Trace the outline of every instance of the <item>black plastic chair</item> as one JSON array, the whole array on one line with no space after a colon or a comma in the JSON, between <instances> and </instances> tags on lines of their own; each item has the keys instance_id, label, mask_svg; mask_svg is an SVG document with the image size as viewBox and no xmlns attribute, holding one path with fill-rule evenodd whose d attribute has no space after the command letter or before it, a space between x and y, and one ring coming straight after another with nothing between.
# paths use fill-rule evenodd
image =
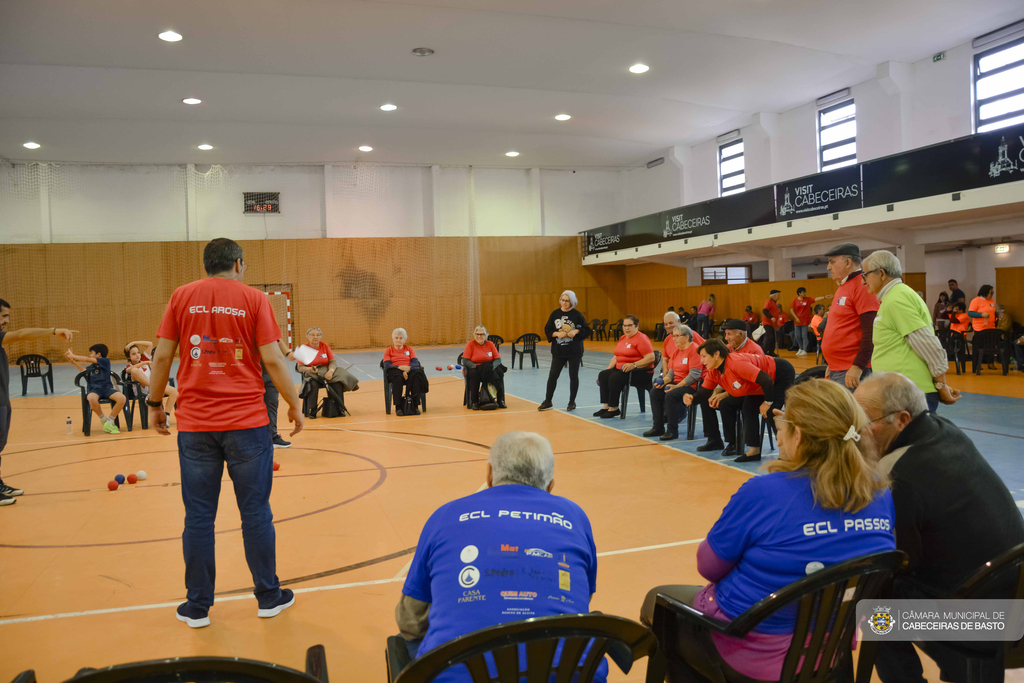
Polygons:
<instances>
[{"instance_id":1,"label":"black plastic chair","mask_svg":"<svg viewBox=\"0 0 1024 683\"><path fill-rule=\"evenodd\" d=\"M591 330L591 336L595 341L599 340L598 333L601 321L596 318L588 322L588 324Z\"/></svg>"},{"instance_id":2,"label":"black plastic chair","mask_svg":"<svg viewBox=\"0 0 1024 683\"><path fill-rule=\"evenodd\" d=\"M529 354L531 356L532 368L539 368L536 350L536 345L541 339L540 335L533 333L529 333L520 336L512 344L512 358L511 369L515 368L516 353L519 354L520 369L522 370L525 355ZM517 345L521 345L521 349L517 349Z\"/></svg>"},{"instance_id":3,"label":"black plastic chair","mask_svg":"<svg viewBox=\"0 0 1024 683\"><path fill-rule=\"evenodd\" d=\"M962 334L947 328L939 330L936 334L942 347L947 351L947 358L952 358L955 368L956 374L960 375L962 371L966 371L966 357L965 353L966 345L966 340Z\"/></svg>"},{"instance_id":4,"label":"black plastic chair","mask_svg":"<svg viewBox=\"0 0 1024 683\"><path fill-rule=\"evenodd\" d=\"M609 331L609 340L613 341L617 341L624 334L622 325L624 319L620 318L613 324Z\"/></svg>"},{"instance_id":5,"label":"black plastic chair","mask_svg":"<svg viewBox=\"0 0 1024 683\"><path fill-rule=\"evenodd\" d=\"M305 673L277 664L232 657L181 657L122 664L99 669L84 668L79 671L65 683L176 683L182 681L233 681L239 683L329 683L324 645L316 645L307 649ZM22 672L15 680L16 683L36 683L34 671Z\"/></svg>"},{"instance_id":6,"label":"black plastic chair","mask_svg":"<svg viewBox=\"0 0 1024 683\"><path fill-rule=\"evenodd\" d=\"M1017 600L1024 600L1024 544L1020 544L985 564L962 584L950 597L958 599L1011 598ZM979 683L983 678L983 671L990 667L1005 669L1015 669L1024 668L1024 638L1016 641L1000 641L995 643L996 649L992 658L982 658L976 650L964 649L955 642L934 643L960 654L967 660L967 683ZM996 594L1004 588L1004 580L1015 578L1015 586L1011 594ZM926 650L931 643L922 645Z\"/></svg>"},{"instance_id":7,"label":"black plastic chair","mask_svg":"<svg viewBox=\"0 0 1024 683\"><path fill-rule=\"evenodd\" d=\"M392 389L387 377L387 373L384 367L384 363L383 359L380 363L380 367L384 375L384 392L385 410L387 415L391 415L392 399ZM419 396L420 410L425 413L427 411L426 404L426 398L425 393ZM461 361L461 353L459 357Z\"/></svg>"},{"instance_id":8,"label":"black plastic chair","mask_svg":"<svg viewBox=\"0 0 1024 683\"><path fill-rule=\"evenodd\" d=\"M493 342L497 350L500 352L500 346L505 343L504 339L498 335L488 335L487 339L492 342Z\"/></svg>"},{"instance_id":9,"label":"black plastic chair","mask_svg":"<svg viewBox=\"0 0 1024 683\"><path fill-rule=\"evenodd\" d=\"M795 343L795 325L793 321L789 319L778 331L778 338L777 349L782 348L792 350Z\"/></svg>"},{"instance_id":10,"label":"black plastic chair","mask_svg":"<svg viewBox=\"0 0 1024 683\"><path fill-rule=\"evenodd\" d=\"M666 335L664 323L656 323L654 331L655 341L664 341Z\"/></svg>"},{"instance_id":11,"label":"black plastic chair","mask_svg":"<svg viewBox=\"0 0 1024 683\"><path fill-rule=\"evenodd\" d=\"M635 386L640 407L640 413L646 413L646 396L653 386L654 373L661 360L661 351L655 350L654 353L655 357L654 362L651 366L632 370L626 374L629 376L620 398L620 419L625 419L626 415L626 409L628 402L629 390L632 380L632 372L639 371L648 375L646 383L642 386Z\"/></svg>"},{"instance_id":12,"label":"black plastic chair","mask_svg":"<svg viewBox=\"0 0 1024 683\"><path fill-rule=\"evenodd\" d=\"M87 373L83 371L77 375L74 382L76 387L80 388L81 396L83 425L81 430L85 436L91 436L91 432L92 410L87 398L88 393L88 386L81 381L85 379ZM109 372L112 383L116 390L123 393L123 389L119 376L113 372ZM100 404L113 405L114 401L102 398L98 400ZM114 423L120 430L120 416L114 419ZM127 431L132 432L132 426L130 422L127 425Z\"/></svg>"},{"instance_id":13,"label":"black plastic chair","mask_svg":"<svg viewBox=\"0 0 1024 683\"><path fill-rule=\"evenodd\" d=\"M474 683L487 683L525 680L529 683L547 683L552 677L559 683L590 683L606 653L624 673L628 673L634 662L644 657L652 657L646 680L650 683L659 683L653 657L657 651L658 643L650 629L636 622L620 617L592 613L549 616L506 623L476 631L456 638L409 662L404 640L399 636L389 637L386 655L389 681L393 683L429 683L448 668L465 665ZM519 644L525 644L526 660L525 676L520 670ZM497 678L490 677L488 661L493 662L498 674ZM559 643L563 644L558 664L553 663Z\"/></svg>"},{"instance_id":14,"label":"black plastic chair","mask_svg":"<svg viewBox=\"0 0 1024 683\"><path fill-rule=\"evenodd\" d=\"M890 583L894 572L904 561L906 556L902 551L893 550L854 558L818 571L766 597L730 622L721 621L707 616L692 607L663 594L657 595L652 621L652 628L663 648L662 656L666 657L669 681L683 680L712 683L754 683L752 679L737 672L722 659L711 637L715 633L742 639L766 619L788 605L796 603L798 614L791 644L783 664L780 683L832 683L837 680L852 680L852 640L856 630L856 606L859 601L876 599ZM870 680L877 644L875 640L860 643L856 682L866 683Z\"/></svg>"},{"instance_id":15,"label":"black plastic chair","mask_svg":"<svg viewBox=\"0 0 1024 683\"><path fill-rule=\"evenodd\" d=\"M145 400L148 395L142 391L142 385L134 379L126 367L120 374L122 390L126 398L126 402L123 411L129 431L132 431L135 414L139 416L141 429L148 430L148 409L145 405ZM168 379L169 386L175 386L175 379L172 377Z\"/></svg>"},{"instance_id":16,"label":"black plastic chair","mask_svg":"<svg viewBox=\"0 0 1024 683\"><path fill-rule=\"evenodd\" d=\"M1009 359L1011 350L1008 345L1006 331L997 329L986 329L975 332L972 341L972 369L975 375L980 375L984 358L988 355L999 359L1003 369L1003 375L1007 375L1009 371Z\"/></svg>"},{"instance_id":17,"label":"black plastic chair","mask_svg":"<svg viewBox=\"0 0 1024 683\"><path fill-rule=\"evenodd\" d=\"M31 378L41 378L44 390L44 395L54 393L53 384L53 374L52 365L48 358L44 356L36 354L27 354L18 358L16 362L20 369L23 389L22 397L27 395L28 381ZM46 369L42 368L45 363Z\"/></svg>"}]
</instances>

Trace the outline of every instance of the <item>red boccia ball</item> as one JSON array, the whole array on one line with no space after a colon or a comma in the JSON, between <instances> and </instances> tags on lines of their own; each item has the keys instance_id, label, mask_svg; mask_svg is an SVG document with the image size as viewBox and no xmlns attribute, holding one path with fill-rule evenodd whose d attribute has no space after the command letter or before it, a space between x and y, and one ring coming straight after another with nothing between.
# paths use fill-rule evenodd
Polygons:
<instances>
[{"instance_id":1,"label":"red boccia ball","mask_svg":"<svg viewBox=\"0 0 1024 683\"><path fill-rule=\"evenodd\" d=\"M138 479L137 475L135 474L130 474L128 475L127 476L127 483L132 484L133 484L137 483Z\"/></svg>"},{"instance_id":2,"label":"red boccia ball","mask_svg":"<svg viewBox=\"0 0 1024 683\"><path fill-rule=\"evenodd\" d=\"M436 366L436 370L438 371L442 371L442 366Z\"/></svg>"},{"instance_id":3,"label":"red boccia ball","mask_svg":"<svg viewBox=\"0 0 1024 683\"><path fill-rule=\"evenodd\" d=\"M278 471L280 469L280 465L279 463L275 461L273 465L273 469L274 471Z\"/></svg>"},{"instance_id":4,"label":"red boccia ball","mask_svg":"<svg viewBox=\"0 0 1024 683\"><path fill-rule=\"evenodd\" d=\"M110 491L116 491L119 487L118 481L112 480L110 481L109 481L107 486Z\"/></svg>"}]
</instances>

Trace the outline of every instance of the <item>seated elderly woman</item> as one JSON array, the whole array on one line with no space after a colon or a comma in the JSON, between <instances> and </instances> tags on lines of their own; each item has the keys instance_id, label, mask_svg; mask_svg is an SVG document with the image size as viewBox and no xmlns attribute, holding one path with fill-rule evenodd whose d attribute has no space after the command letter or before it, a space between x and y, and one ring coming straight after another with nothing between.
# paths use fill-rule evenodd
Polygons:
<instances>
[{"instance_id":1,"label":"seated elderly woman","mask_svg":"<svg viewBox=\"0 0 1024 683\"><path fill-rule=\"evenodd\" d=\"M462 360L469 389L469 403L467 407L473 410L489 410L506 408L503 378L506 369L502 364L498 350L493 342L488 339L487 329L480 325L475 328L473 339L468 341L462 355ZM488 385L494 388L495 395L491 395Z\"/></svg>"},{"instance_id":2,"label":"seated elderly woman","mask_svg":"<svg viewBox=\"0 0 1024 683\"><path fill-rule=\"evenodd\" d=\"M317 327L311 327L306 331L307 346L316 350L316 356L307 365L297 360L296 369L302 376L303 382L300 398L304 398L319 385L325 386L328 395L337 405L343 415L347 413L344 407L344 391L358 391L358 380L346 370L338 368L334 354L329 345L322 341L322 330ZM314 411L309 417L315 417Z\"/></svg>"},{"instance_id":3,"label":"seated elderly woman","mask_svg":"<svg viewBox=\"0 0 1024 683\"><path fill-rule=\"evenodd\" d=\"M712 618L728 621L736 618L758 601L815 571L866 554L894 550L894 506L887 479L873 463L870 438L861 438L870 423L848 389L826 379L812 379L788 389L785 413L776 410L780 459L769 464L767 474L750 478L735 493L697 551L697 570L710 582L705 586L662 585L649 591L641 611L641 620L651 625L658 592L692 606ZM798 605L792 603L762 622L743 640L712 633L713 643L726 663L741 675L764 681L778 680L796 622ZM808 534L805 530L823 528L835 533Z\"/></svg>"},{"instance_id":4,"label":"seated elderly woman","mask_svg":"<svg viewBox=\"0 0 1024 683\"><path fill-rule=\"evenodd\" d=\"M392 333L392 345L385 350L383 361L386 379L391 385L393 402L398 416L421 414L418 407L420 396L428 392L429 387L427 378L413 348L407 345L408 335L405 329L398 327ZM405 392L403 397L403 387Z\"/></svg>"},{"instance_id":5,"label":"seated elderly woman","mask_svg":"<svg viewBox=\"0 0 1024 683\"><path fill-rule=\"evenodd\" d=\"M644 389L650 389L652 385L655 355L653 345L649 337L639 330L639 321L635 315L626 315L622 322L623 335L619 339L614 351L614 355L607 368L599 373L598 378L602 408L594 413L595 417L610 418L620 414L619 403L621 393L627 384Z\"/></svg>"}]
</instances>

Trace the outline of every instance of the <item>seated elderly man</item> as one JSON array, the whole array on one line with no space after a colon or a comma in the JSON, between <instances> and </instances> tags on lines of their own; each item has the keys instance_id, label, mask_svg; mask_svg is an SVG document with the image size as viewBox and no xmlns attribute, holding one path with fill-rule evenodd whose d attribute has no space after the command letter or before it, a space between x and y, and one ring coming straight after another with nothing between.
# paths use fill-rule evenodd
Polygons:
<instances>
[{"instance_id":1,"label":"seated elderly man","mask_svg":"<svg viewBox=\"0 0 1024 683\"><path fill-rule=\"evenodd\" d=\"M505 622L537 617L588 612L590 599L596 589L597 555L590 523L584 511L570 500L552 495L554 460L551 444L539 434L516 431L499 436L490 450L486 475L487 489L442 505L425 523L396 611L396 620L411 656L425 653L463 634ZM435 678L435 683L471 680L467 670L462 665ZM601 662L596 680L603 681L607 674L607 662Z\"/></svg>"},{"instance_id":2,"label":"seated elderly man","mask_svg":"<svg viewBox=\"0 0 1024 683\"><path fill-rule=\"evenodd\" d=\"M469 388L469 403L467 407L473 410L506 409L503 377L506 369L502 364L498 350L494 343L488 339L488 331L483 325L475 327L473 339L468 341L462 355L462 359L465 370L465 375ZM491 395L487 385L494 387L495 395Z\"/></svg>"},{"instance_id":3,"label":"seated elderly man","mask_svg":"<svg viewBox=\"0 0 1024 683\"><path fill-rule=\"evenodd\" d=\"M862 381L853 395L868 416L868 431L875 442L881 470L891 476L897 548L909 554L909 563L895 580L892 597L900 599L946 598L985 563L1024 541L1024 522L1010 492L971 441L957 426L929 411L924 392L913 382L899 373L876 372ZM904 641L879 641L876 665L882 683L924 683L922 666L912 643ZM934 641L920 644L940 666L942 681L966 682L966 660ZM988 598L1012 598L1015 574L1000 591ZM983 674L980 680L1003 681L1002 662L991 676ZM981 654L991 653L991 643L959 643L977 648Z\"/></svg>"},{"instance_id":4,"label":"seated elderly man","mask_svg":"<svg viewBox=\"0 0 1024 683\"><path fill-rule=\"evenodd\" d=\"M306 337L307 341L306 345L317 351L316 356L308 365L298 362L296 368L303 377L303 392L305 392L306 384L314 378L318 378L324 385L341 385L341 391L355 391L359 388L357 379L345 369L339 369L333 352L328 344L322 341L322 330L317 327L312 327L307 330Z\"/></svg>"},{"instance_id":5,"label":"seated elderly man","mask_svg":"<svg viewBox=\"0 0 1024 683\"><path fill-rule=\"evenodd\" d=\"M659 436L662 441L678 440L678 423L686 414L687 408L683 402L684 395L695 393L699 381L703 379L706 371L697 349L702 342L695 341L699 338L687 325L674 326L672 333L673 351L663 356L663 373L651 391L653 423L652 429L644 433L645 438ZM702 409L705 437L720 450L724 448L718 428L717 416L714 409L704 403Z\"/></svg>"},{"instance_id":6,"label":"seated elderly man","mask_svg":"<svg viewBox=\"0 0 1024 683\"><path fill-rule=\"evenodd\" d=\"M746 325L742 320L736 319L729 319L723 324L722 328L726 343L731 351L735 351L739 353L753 355L765 355L764 351L760 345L749 339Z\"/></svg>"}]
</instances>

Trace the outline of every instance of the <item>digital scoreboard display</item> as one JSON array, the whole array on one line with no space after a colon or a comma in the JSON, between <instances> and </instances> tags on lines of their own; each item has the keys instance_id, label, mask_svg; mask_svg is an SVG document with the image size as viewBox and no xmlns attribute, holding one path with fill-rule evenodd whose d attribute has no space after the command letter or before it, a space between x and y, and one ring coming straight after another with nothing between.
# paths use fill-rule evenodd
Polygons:
<instances>
[{"instance_id":1,"label":"digital scoreboard display","mask_svg":"<svg viewBox=\"0 0 1024 683\"><path fill-rule=\"evenodd\" d=\"M269 213L280 214L280 192L243 192L244 201L243 208L243 214L265 214Z\"/></svg>"}]
</instances>

